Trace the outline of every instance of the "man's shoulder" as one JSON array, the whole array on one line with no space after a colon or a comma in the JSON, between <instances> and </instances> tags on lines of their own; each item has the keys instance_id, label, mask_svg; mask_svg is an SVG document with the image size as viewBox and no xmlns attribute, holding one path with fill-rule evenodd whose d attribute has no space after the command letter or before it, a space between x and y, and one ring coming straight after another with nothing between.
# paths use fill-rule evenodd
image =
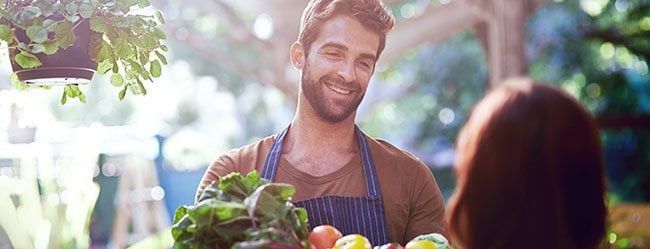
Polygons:
<instances>
[{"instance_id":1,"label":"man's shoulder","mask_svg":"<svg viewBox=\"0 0 650 249\"><path fill-rule=\"evenodd\" d=\"M264 152L265 153L269 151L273 144L276 135L271 135L266 137L265 137L258 140L242 146L240 147L234 148L222 154L220 157L228 157L235 158L244 157L248 157L259 154Z\"/></svg>"},{"instance_id":2,"label":"man's shoulder","mask_svg":"<svg viewBox=\"0 0 650 249\"><path fill-rule=\"evenodd\" d=\"M418 158L409 152L393 144L386 140L379 138L375 138L367 136L370 148L374 158L379 159L379 161L383 162L398 163L403 165L406 164L415 164L425 166L425 164Z\"/></svg>"}]
</instances>

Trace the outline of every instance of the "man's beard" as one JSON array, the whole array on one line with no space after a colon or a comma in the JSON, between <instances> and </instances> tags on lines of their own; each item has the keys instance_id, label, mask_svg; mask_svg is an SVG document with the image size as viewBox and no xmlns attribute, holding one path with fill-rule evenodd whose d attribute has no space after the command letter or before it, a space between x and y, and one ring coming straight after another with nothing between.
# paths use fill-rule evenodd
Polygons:
<instances>
[{"instance_id":1,"label":"man's beard","mask_svg":"<svg viewBox=\"0 0 650 249\"><path fill-rule=\"evenodd\" d=\"M326 75L321 77L317 82L311 78L311 72L308 64L306 64L301 78L301 87L307 99L311 105L322 118L332 123L338 123L349 117L359 106L364 96L359 85L353 82L346 82L338 76ZM344 103L341 101L329 102L324 91L325 83L323 82L335 82L336 85L345 87L354 90L355 98L352 103ZM346 105L342 111L337 112L333 105Z\"/></svg>"}]
</instances>

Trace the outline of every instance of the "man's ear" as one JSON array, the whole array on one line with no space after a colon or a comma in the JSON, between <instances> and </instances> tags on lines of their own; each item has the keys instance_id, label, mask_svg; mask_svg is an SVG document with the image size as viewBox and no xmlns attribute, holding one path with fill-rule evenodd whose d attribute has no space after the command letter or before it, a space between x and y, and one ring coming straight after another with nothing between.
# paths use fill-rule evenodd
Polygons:
<instances>
[{"instance_id":1,"label":"man's ear","mask_svg":"<svg viewBox=\"0 0 650 249\"><path fill-rule=\"evenodd\" d=\"M300 43L296 41L291 45L290 54L291 62L296 69L302 70L305 64L305 53L304 49Z\"/></svg>"}]
</instances>

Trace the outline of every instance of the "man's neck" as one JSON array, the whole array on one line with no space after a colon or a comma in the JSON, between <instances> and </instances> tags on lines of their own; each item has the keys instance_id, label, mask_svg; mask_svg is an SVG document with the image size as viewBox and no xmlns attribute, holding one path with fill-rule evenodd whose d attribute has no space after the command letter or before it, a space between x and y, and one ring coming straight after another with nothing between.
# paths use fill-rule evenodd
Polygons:
<instances>
[{"instance_id":1,"label":"man's neck","mask_svg":"<svg viewBox=\"0 0 650 249\"><path fill-rule=\"evenodd\" d=\"M286 148L303 148L307 149L311 147L316 151L326 149L330 150L353 151L357 151L357 141L355 133L355 126L354 119L347 119L338 123L333 123L325 121L321 119L313 118L312 119L296 116L291 124L289 132L285 140Z\"/></svg>"},{"instance_id":2,"label":"man's neck","mask_svg":"<svg viewBox=\"0 0 650 249\"><path fill-rule=\"evenodd\" d=\"M358 146L355 128L354 118L352 117L339 123L334 123L328 122L320 118L307 118L298 114L292 122L289 130L284 140L282 151L283 156L295 167L314 176L321 176L332 172L344 166L354 155L358 153Z\"/></svg>"}]
</instances>

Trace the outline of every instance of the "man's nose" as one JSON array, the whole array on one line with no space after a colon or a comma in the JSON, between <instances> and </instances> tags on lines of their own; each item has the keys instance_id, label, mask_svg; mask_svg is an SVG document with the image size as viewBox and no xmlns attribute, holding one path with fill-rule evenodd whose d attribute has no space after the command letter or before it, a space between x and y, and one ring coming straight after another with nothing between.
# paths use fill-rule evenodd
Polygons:
<instances>
[{"instance_id":1,"label":"man's nose","mask_svg":"<svg viewBox=\"0 0 650 249\"><path fill-rule=\"evenodd\" d=\"M342 64L337 74L345 80L345 82L350 82L354 81L358 78L357 77L354 65L354 61L348 61Z\"/></svg>"}]
</instances>

